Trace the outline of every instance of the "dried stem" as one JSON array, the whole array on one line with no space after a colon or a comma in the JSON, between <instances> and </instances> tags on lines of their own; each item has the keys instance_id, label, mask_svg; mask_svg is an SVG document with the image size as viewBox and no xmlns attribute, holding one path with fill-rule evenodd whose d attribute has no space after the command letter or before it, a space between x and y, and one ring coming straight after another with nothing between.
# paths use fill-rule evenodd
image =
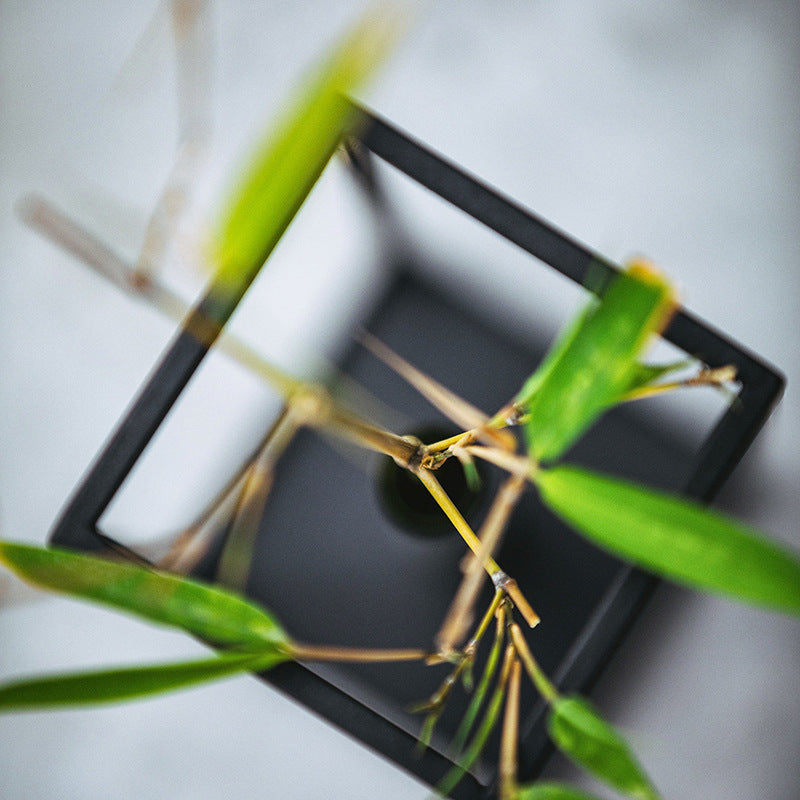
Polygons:
<instances>
[{"instance_id":1,"label":"dried stem","mask_svg":"<svg viewBox=\"0 0 800 800\"><path fill-rule=\"evenodd\" d=\"M399 436L365 421L356 415L337 407L331 407L329 414L324 423L320 426L343 438L369 449L393 457L401 466L410 467L418 460L420 442L413 437Z\"/></svg>"},{"instance_id":2,"label":"dried stem","mask_svg":"<svg viewBox=\"0 0 800 800\"><path fill-rule=\"evenodd\" d=\"M436 788L438 793L442 796L448 796L469 768L473 765L480 755L496 723L501 707L514 658L514 647L510 643L506 649L501 673L481 723L466 750L460 759L459 764L448 773Z\"/></svg>"},{"instance_id":3,"label":"dried stem","mask_svg":"<svg viewBox=\"0 0 800 800\"><path fill-rule=\"evenodd\" d=\"M143 280L129 264L104 243L46 200L36 196L29 196L21 203L19 212L23 221L72 254L122 290L144 300L176 322L183 322L190 310L189 304L154 278ZM269 383L285 397L303 387L303 383L268 362L246 343L224 332L216 342L216 347L247 367ZM192 333L202 340L209 338L213 324L194 315Z\"/></svg>"},{"instance_id":4,"label":"dried stem","mask_svg":"<svg viewBox=\"0 0 800 800\"><path fill-rule=\"evenodd\" d=\"M435 407L455 423L469 430L452 438L428 447L428 452L437 452L461 441L464 437L468 437L468 444L480 438L507 449L513 449L515 445L514 437L505 433L487 428L489 420L487 415L447 388L409 363L381 341L367 332L362 332L360 339L363 345L401 376Z\"/></svg>"},{"instance_id":5,"label":"dried stem","mask_svg":"<svg viewBox=\"0 0 800 800\"><path fill-rule=\"evenodd\" d=\"M31 196L21 205L20 212L24 221L70 252L123 290L143 299L176 321L184 320L191 309L189 305L153 277L146 280L107 246L46 200ZM353 414L338 407L322 388L299 380L268 362L247 344L224 331L217 340L215 346L268 382L287 399L298 393L316 398L315 412L308 415L307 424L321 427L326 424L333 433L361 445L393 457L405 465L415 456L418 446L401 437L370 424ZM213 323L194 312L188 319L189 332L204 341L212 339L216 333Z\"/></svg>"},{"instance_id":6,"label":"dried stem","mask_svg":"<svg viewBox=\"0 0 800 800\"><path fill-rule=\"evenodd\" d=\"M223 535L230 523L254 460L265 443L263 439L258 447L248 458L240 469L226 485L202 511L190 525L178 534L172 533L163 538L169 543L167 554L155 561L159 568L182 574L186 574L192 570L207 551L211 543ZM141 549L143 554L164 550L158 541Z\"/></svg>"},{"instance_id":7,"label":"dried stem","mask_svg":"<svg viewBox=\"0 0 800 800\"><path fill-rule=\"evenodd\" d=\"M501 572L492 576L496 586L505 592L528 625L532 628L539 624L540 618L530 605L518 586L517 581L501 571Z\"/></svg>"},{"instance_id":8,"label":"dried stem","mask_svg":"<svg viewBox=\"0 0 800 800\"><path fill-rule=\"evenodd\" d=\"M373 663L413 661L418 661L427 659L430 653L421 649L378 649L312 645L298 643L294 642L291 647L292 657L299 661L319 661Z\"/></svg>"},{"instance_id":9,"label":"dried stem","mask_svg":"<svg viewBox=\"0 0 800 800\"><path fill-rule=\"evenodd\" d=\"M537 465L530 457L519 455L496 448L476 445L466 447L467 452L474 456L494 464L514 475L519 475L528 478L536 471Z\"/></svg>"},{"instance_id":10,"label":"dried stem","mask_svg":"<svg viewBox=\"0 0 800 800\"><path fill-rule=\"evenodd\" d=\"M433 405L445 413L457 424L467 428L483 425L489 419L484 413L409 363L376 337L366 332L362 332L359 339L362 344L409 383Z\"/></svg>"},{"instance_id":11,"label":"dried stem","mask_svg":"<svg viewBox=\"0 0 800 800\"><path fill-rule=\"evenodd\" d=\"M252 556L259 525L274 479L275 467L286 448L294 438L304 421L304 414L297 411L297 404L290 399L268 433L259 452L250 464L217 569L216 578L223 585L238 589L244 589L252 560Z\"/></svg>"},{"instance_id":12,"label":"dried stem","mask_svg":"<svg viewBox=\"0 0 800 800\"><path fill-rule=\"evenodd\" d=\"M206 156L210 122L208 52L210 44L208 40L208 4L203 0L177 0L171 4L179 118L179 141L175 160L145 229L140 252L134 271L134 280L143 285L149 283L162 266L171 244L175 238L190 197L192 186Z\"/></svg>"}]
</instances>

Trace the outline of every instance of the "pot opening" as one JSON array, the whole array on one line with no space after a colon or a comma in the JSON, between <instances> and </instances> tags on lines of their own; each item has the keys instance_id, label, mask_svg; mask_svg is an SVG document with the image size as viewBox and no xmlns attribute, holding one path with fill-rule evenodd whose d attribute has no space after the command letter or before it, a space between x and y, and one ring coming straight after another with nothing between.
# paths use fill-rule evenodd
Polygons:
<instances>
[{"instance_id":1,"label":"pot opening","mask_svg":"<svg viewBox=\"0 0 800 800\"><path fill-rule=\"evenodd\" d=\"M434 538L456 533L452 524L439 506L416 476L387 457L377 476L377 488L382 508L390 520L406 533L425 538ZM447 460L434 474L461 513L467 517L480 505L486 494L487 486L484 464L475 463L481 484L475 491L469 485L459 460L453 457ZM422 441L428 443L438 441L453 435L458 432L440 424L423 426L412 433Z\"/></svg>"}]
</instances>

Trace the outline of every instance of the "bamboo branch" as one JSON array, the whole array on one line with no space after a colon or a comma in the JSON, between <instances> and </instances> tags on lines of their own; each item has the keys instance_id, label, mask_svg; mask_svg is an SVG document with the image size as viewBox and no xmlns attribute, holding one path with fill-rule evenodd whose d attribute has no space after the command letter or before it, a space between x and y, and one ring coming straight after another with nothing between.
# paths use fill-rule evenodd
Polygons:
<instances>
[{"instance_id":1,"label":"bamboo branch","mask_svg":"<svg viewBox=\"0 0 800 800\"><path fill-rule=\"evenodd\" d=\"M558 699L559 695L557 690L538 665L518 625L512 624L510 630L513 645L529 676L542 697L546 702L551 703Z\"/></svg>"},{"instance_id":2,"label":"bamboo branch","mask_svg":"<svg viewBox=\"0 0 800 800\"><path fill-rule=\"evenodd\" d=\"M479 438L507 449L515 449L515 438L508 433L487 428L489 417L483 412L405 360L376 337L366 332L362 332L360 340L363 345L402 377L436 408L456 424L466 429L464 433L445 441L451 444L457 444L466 437L466 442L470 443ZM440 442L432 446L437 451L444 449L448 446Z\"/></svg>"},{"instance_id":3,"label":"bamboo branch","mask_svg":"<svg viewBox=\"0 0 800 800\"><path fill-rule=\"evenodd\" d=\"M519 711L521 667L519 659L514 658L511 669L506 698L506 702L501 739L499 767L499 800L512 800L516 797L517 791L516 778L518 759Z\"/></svg>"},{"instance_id":4,"label":"bamboo branch","mask_svg":"<svg viewBox=\"0 0 800 800\"><path fill-rule=\"evenodd\" d=\"M435 640L439 650L446 653L454 649L463 638L474 614L474 605L477 599L486 562L492 556L525 485L525 478L511 475L498 492L478 534L481 543L478 553L471 559L468 567Z\"/></svg>"},{"instance_id":5,"label":"bamboo branch","mask_svg":"<svg viewBox=\"0 0 800 800\"><path fill-rule=\"evenodd\" d=\"M430 654L426 651L421 649L378 649L300 644L295 642L291 647L292 658L301 661L316 661L376 663L425 660Z\"/></svg>"}]
</instances>

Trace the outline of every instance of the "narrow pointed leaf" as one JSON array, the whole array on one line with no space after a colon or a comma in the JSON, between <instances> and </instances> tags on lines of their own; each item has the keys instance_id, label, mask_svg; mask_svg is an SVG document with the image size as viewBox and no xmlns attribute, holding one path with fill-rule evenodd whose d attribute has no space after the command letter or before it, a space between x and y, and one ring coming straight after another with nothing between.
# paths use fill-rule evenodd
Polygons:
<instances>
[{"instance_id":1,"label":"narrow pointed leaf","mask_svg":"<svg viewBox=\"0 0 800 800\"><path fill-rule=\"evenodd\" d=\"M267 258L311 190L343 136L352 130L358 119L357 113L345 95L356 91L376 69L396 35L392 28L395 22L384 13L369 14L353 28L312 77L307 89L274 132L259 147L230 202L215 243L214 262L218 269L215 281L217 291L236 291L247 285Z\"/></svg>"},{"instance_id":2,"label":"narrow pointed leaf","mask_svg":"<svg viewBox=\"0 0 800 800\"><path fill-rule=\"evenodd\" d=\"M612 787L632 797L642 800L657 800L659 795L644 772L626 741L585 699L574 696L566 696L555 699L548 720L548 729L550 736L559 749L572 760Z\"/></svg>"},{"instance_id":3,"label":"narrow pointed leaf","mask_svg":"<svg viewBox=\"0 0 800 800\"><path fill-rule=\"evenodd\" d=\"M600 800L597 797L569 785L556 782L539 782L521 786L514 800Z\"/></svg>"},{"instance_id":4,"label":"narrow pointed leaf","mask_svg":"<svg viewBox=\"0 0 800 800\"><path fill-rule=\"evenodd\" d=\"M687 368L696 363L695 359L685 359L680 361L657 365L640 363L635 364L632 370L630 381L623 391L623 397L631 394L648 386L654 382L660 379Z\"/></svg>"},{"instance_id":5,"label":"narrow pointed leaf","mask_svg":"<svg viewBox=\"0 0 800 800\"><path fill-rule=\"evenodd\" d=\"M544 501L553 511L594 542L634 563L671 579L699 589L727 594L745 601L800 615L800 557L766 539L755 530L682 498L570 466L560 466L538 472L535 479Z\"/></svg>"},{"instance_id":6,"label":"narrow pointed leaf","mask_svg":"<svg viewBox=\"0 0 800 800\"><path fill-rule=\"evenodd\" d=\"M42 587L119 608L154 622L179 628L217 645L257 648L273 645L289 648L291 644L289 637L270 613L232 593L185 578L159 572L135 565L115 562L67 550L0 542L0 561L26 581Z\"/></svg>"},{"instance_id":7,"label":"narrow pointed leaf","mask_svg":"<svg viewBox=\"0 0 800 800\"><path fill-rule=\"evenodd\" d=\"M172 690L246 671L264 671L290 658L285 652L275 650L258 654L224 654L214 658L163 665L121 668L75 674L29 679L0 686L0 712L39 709L67 706L85 706L127 700Z\"/></svg>"},{"instance_id":8,"label":"narrow pointed leaf","mask_svg":"<svg viewBox=\"0 0 800 800\"><path fill-rule=\"evenodd\" d=\"M567 325L560 333L534 372L525 382L515 398L516 405L528 408L543 384L550 379L550 375L569 349L590 316L595 312L600 300L596 298L591 298L586 305Z\"/></svg>"},{"instance_id":9,"label":"narrow pointed leaf","mask_svg":"<svg viewBox=\"0 0 800 800\"><path fill-rule=\"evenodd\" d=\"M594 301L565 336L556 343L552 356L546 357L542 365L526 384L517 399L529 415L526 431L529 450L538 461L548 461L560 456L604 410L616 402L628 388L638 371L638 357L651 336L663 328L675 308L672 287L652 269L637 262L616 276L599 301Z\"/></svg>"}]
</instances>

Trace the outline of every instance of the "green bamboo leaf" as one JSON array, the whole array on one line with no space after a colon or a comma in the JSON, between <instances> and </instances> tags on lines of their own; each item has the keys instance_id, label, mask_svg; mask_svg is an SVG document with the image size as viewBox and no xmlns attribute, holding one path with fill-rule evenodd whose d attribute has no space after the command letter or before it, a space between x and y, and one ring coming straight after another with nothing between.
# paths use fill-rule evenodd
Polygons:
<instances>
[{"instance_id":1,"label":"green bamboo leaf","mask_svg":"<svg viewBox=\"0 0 800 800\"><path fill-rule=\"evenodd\" d=\"M385 11L381 14L371 13L355 26L318 69L304 93L277 127L257 149L228 205L214 244L213 261L217 268L215 289L222 292L235 291L249 283L270 254L316 182L343 136L353 131L360 116L345 96L362 86L388 52L390 44L396 37L396 20L391 19Z\"/></svg>"},{"instance_id":2,"label":"green bamboo leaf","mask_svg":"<svg viewBox=\"0 0 800 800\"><path fill-rule=\"evenodd\" d=\"M521 786L514 800L599 800L596 796L592 795L568 785L556 782L538 782Z\"/></svg>"},{"instance_id":3,"label":"green bamboo leaf","mask_svg":"<svg viewBox=\"0 0 800 800\"><path fill-rule=\"evenodd\" d=\"M674 580L700 589L728 594L743 600L798 615L800 611L800 557L762 537L759 532L682 498L570 466L557 466L537 473L533 478L539 487L543 500L553 511L594 542L636 564Z\"/></svg>"},{"instance_id":4,"label":"green bamboo leaf","mask_svg":"<svg viewBox=\"0 0 800 800\"><path fill-rule=\"evenodd\" d=\"M586 305L567 325L560 333L534 372L525 382L515 398L515 404L527 409L542 386L549 379L551 374L569 349L590 316L595 312L599 302L597 298L591 298Z\"/></svg>"},{"instance_id":5,"label":"green bamboo leaf","mask_svg":"<svg viewBox=\"0 0 800 800\"><path fill-rule=\"evenodd\" d=\"M0 561L26 581L42 587L119 608L157 623L180 628L209 642L218 645L260 649L266 646L279 646L290 650L291 642L287 634L271 614L235 594L188 579L130 564L114 562L69 550L44 548L0 541Z\"/></svg>"},{"instance_id":6,"label":"green bamboo leaf","mask_svg":"<svg viewBox=\"0 0 800 800\"><path fill-rule=\"evenodd\" d=\"M663 328L674 309L673 293L669 284L651 268L641 263L634 263L627 271L617 274L598 302L594 301L555 346L553 352L527 382L516 399L529 415L526 430L529 450L538 461L549 461L561 455L602 412L619 400L639 371L638 357L652 335Z\"/></svg>"},{"instance_id":7,"label":"green bamboo leaf","mask_svg":"<svg viewBox=\"0 0 800 800\"><path fill-rule=\"evenodd\" d=\"M548 719L548 729L550 736L559 749L572 760L615 789L640 800L658 800L659 795L637 761L630 747L621 735L584 699L576 696L558 697L553 703Z\"/></svg>"},{"instance_id":8,"label":"green bamboo leaf","mask_svg":"<svg viewBox=\"0 0 800 800\"><path fill-rule=\"evenodd\" d=\"M111 669L77 674L51 676L20 681L0 686L0 712L41 709L65 706L85 706L127 700L172 690L246 671L263 671L289 659L290 655L275 649L256 654L226 653L214 658L162 665Z\"/></svg>"},{"instance_id":9,"label":"green bamboo leaf","mask_svg":"<svg viewBox=\"0 0 800 800\"><path fill-rule=\"evenodd\" d=\"M633 393L648 386L658 380L685 369L697 363L694 359L684 359L679 361L665 364L654 365L648 364L635 364L633 368L630 381L623 391L623 396Z\"/></svg>"}]
</instances>

